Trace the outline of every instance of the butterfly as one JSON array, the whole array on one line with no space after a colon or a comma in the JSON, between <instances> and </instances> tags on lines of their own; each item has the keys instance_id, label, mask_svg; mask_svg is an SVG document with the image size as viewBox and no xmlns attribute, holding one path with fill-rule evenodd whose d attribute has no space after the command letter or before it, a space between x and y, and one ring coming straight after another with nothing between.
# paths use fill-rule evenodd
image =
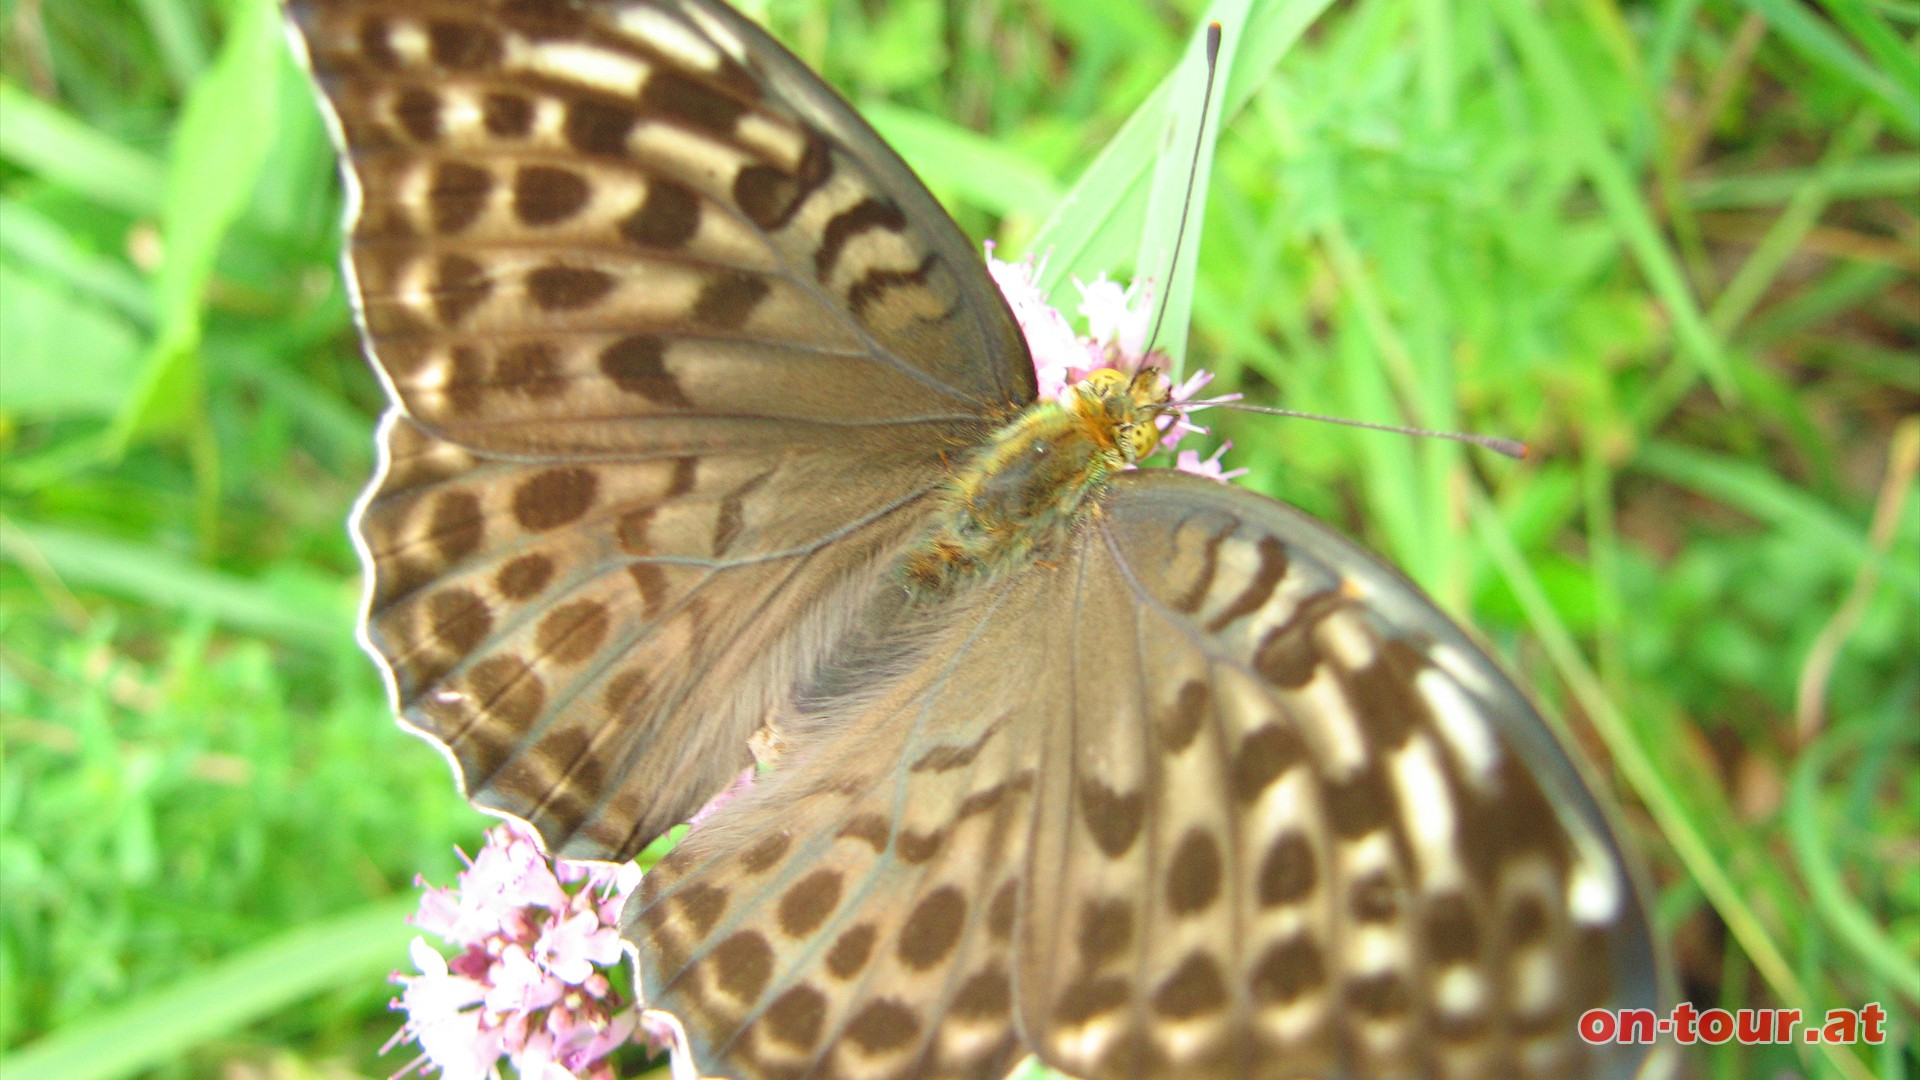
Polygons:
<instances>
[{"instance_id":1,"label":"butterfly","mask_svg":"<svg viewBox=\"0 0 1920 1080\"><path fill-rule=\"evenodd\" d=\"M1060 399L1041 399L1021 332L970 244L906 165L829 87L764 32L716 0L293 0L289 11L340 142L350 203L347 272L364 343L393 403L380 428L381 467L353 522L369 576L363 634L406 725L443 749L475 805L531 823L556 857L626 861L760 760L773 766L650 870L625 919L644 1000L681 1018L702 1072L739 1078L1000 1077L1027 1054L1086 1080L1176 1077L1627 1077L1640 1072L1648 1047L1584 1045L1574 1023L1584 1009L1655 1007L1661 967L1643 898L1608 818L1533 706L1477 645L1393 568L1300 511L1228 484L1137 464L1168 405L1163 380L1098 373Z\"/></svg>"}]
</instances>

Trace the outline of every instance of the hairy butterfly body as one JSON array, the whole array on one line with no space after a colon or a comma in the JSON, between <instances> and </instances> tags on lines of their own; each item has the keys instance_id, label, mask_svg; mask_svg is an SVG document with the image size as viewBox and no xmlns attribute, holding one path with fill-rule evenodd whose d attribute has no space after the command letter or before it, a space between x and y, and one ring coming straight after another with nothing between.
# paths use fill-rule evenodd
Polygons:
<instances>
[{"instance_id":1,"label":"hairy butterfly body","mask_svg":"<svg viewBox=\"0 0 1920 1080\"><path fill-rule=\"evenodd\" d=\"M365 341L395 405L382 426L383 465L355 520L370 576L365 631L406 724L444 748L477 805L532 822L555 855L623 860L701 805L751 762L749 740L772 727L785 749L778 765L649 872L627 918L645 1000L682 1018L703 1072L736 1077L999 1077L1028 1052L1081 1077L1630 1077L1647 1048L1583 1045L1574 1022L1584 1008L1656 1006L1659 969L1644 906L1604 815L1528 701L1467 637L1392 569L1297 511L1236 488L1163 470L1136 470L1164 384L1091 379L1061 401L1038 401L1031 360L1006 306L964 238L908 169L834 93L757 28L711 0L293 0L289 10L336 124L352 196L349 271Z\"/></svg>"}]
</instances>

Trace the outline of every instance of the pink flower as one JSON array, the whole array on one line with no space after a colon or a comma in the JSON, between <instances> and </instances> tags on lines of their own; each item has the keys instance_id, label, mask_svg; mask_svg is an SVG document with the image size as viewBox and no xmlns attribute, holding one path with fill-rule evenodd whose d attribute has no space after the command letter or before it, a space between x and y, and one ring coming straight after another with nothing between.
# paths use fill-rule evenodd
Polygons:
<instances>
[{"instance_id":1,"label":"pink flower","mask_svg":"<svg viewBox=\"0 0 1920 1080\"><path fill-rule=\"evenodd\" d=\"M545 1008L559 1001L564 994L566 984L559 977L536 962L524 946L514 942L503 947L488 973L491 985L485 997L487 1010L497 1013L525 1013Z\"/></svg>"},{"instance_id":2,"label":"pink flower","mask_svg":"<svg viewBox=\"0 0 1920 1080\"><path fill-rule=\"evenodd\" d=\"M688 822L689 828L697 828L723 806L737 796L753 786L757 769L753 766L748 766L725 788L694 813Z\"/></svg>"},{"instance_id":3,"label":"pink flower","mask_svg":"<svg viewBox=\"0 0 1920 1080\"><path fill-rule=\"evenodd\" d=\"M1187 433L1207 435L1209 430L1192 423L1187 412L1178 412L1162 418L1161 448L1172 453ZM1214 376L1211 372L1202 369L1197 371L1170 390L1170 399L1178 404L1198 400L1199 391L1211 382ZM1216 479L1231 479L1218 474L1217 460L1227 447L1223 445L1215 452L1216 468L1211 472L1189 469L1185 463L1189 456L1197 459L1197 452L1189 450L1179 453L1175 467L1184 471L1198 471L1200 475L1209 475ZM1237 400L1242 396L1235 392L1220 400ZM1243 474L1247 470L1240 470L1233 475Z\"/></svg>"},{"instance_id":4,"label":"pink flower","mask_svg":"<svg viewBox=\"0 0 1920 1080\"><path fill-rule=\"evenodd\" d=\"M449 961L420 937L410 947L417 975L395 975L403 991L393 1005L408 1015L396 1039L417 1042L423 1054L401 1072L437 1070L447 1080L496 1080L503 1057L524 1080L613 1080L608 1055L632 1038L639 1008L615 986L631 985L625 974L611 980L604 972L623 958L618 929L621 908L639 880L638 867L549 862L524 826L511 822L494 827L453 888L427 890L413 922L459 949Z\"/></svg>"},{"instance_id":5,"label":"pink flower","mask_svg":"<svg viewBox=\"0 0 1920 1080\"><path fill-rule=\"evenodd\" d=\"M1075 334L1066 318L1049 303L1037 283L1043 268L1030 257L1014 263L995 258L991 241L986 247L989 272L1007 299L1030 349L1041 397L1058 398L1097 369L1109 368L1132 374L1145 367L1166 368L1165 356L1147 348L1154 314L1152 283L1143 279L1124 286L1103 276L1090 283L1074 282L1082 297L1077 311L1089 327L1086 335ZM1225 481L1247 470L1222 471L1219 458L1225 446L1203 461L1195 450L1176 451L1187 434L1207 434L1206 429L1192 423L1185 412L1172 412L1160 417L1161 449L1176 453L1174 468ZM1214 376L1201 369L1171 389L1171 401L1182 404L1193 401ZM1220 400L1238 399L1237 393Z\"/></svg>"},{"instance_id":6,"label":"pink flower","mask_svg":"<svg viewBox=\"0 0 1920 1080\"><path fill-rule=\"evenodd\" d=\"M1196 450L1179 451L1177 469L1223 481L1229 481L1248 472L1246 468L1223 471L1220 460L1222 456L1233 444L1229 441L1224 441L1209 458L1202 460Z\"/></svg>"},{"instance_id":7,"label":"pink flower","mask_svg":"<svg viewBox=\"0 0 1920 1080\"><path fill-rule=\"evenodd\" d=\"M1089 362L1089 341L1077 337L1063 315L1051 305L1036 282L1043 267L1035 265L1031 257L1016 263L1005 262L993 256L993 242L986 243L988 270L1007 300L1029 345L1042 397L1056 397L1067 387L1085 376L1073 374L1077 370L1084 370Z\"/></svg>"},{"instance_id":8,"label":"pink flower","mask_svg":"<svg viewBox=\"0 0 1920 1080\"><path fill-rule=\"evenodd\" d=\"M672 1080L702 1080L694 1066L685 1031L678 1019L666 1011L649 1009L639 1015L639 1028L649 1045L657 1050L670 1051Z\"/></svg>"},{"instance_id":9,"label":"pink flower","mask_svg":"<svg viewBox=\"0 0 1920 1080\"><path fill-rule=\"evenodd\" d=\"M1077 312L1087 320L1089 338L1105 346L1108 352L1117 358L1143 358L1152 317L1153 290L1149 279L1139 279L1124 288L1103 275L1090 284L1073 281L1083 297Z\"/></svg>"},{"instance_id":10,"label":"pink flower","mask_svg":"<svg viewBox=\"0 0 1920 1080\"><path fill-rule=\"evenodd\" d=\"M595 967L605 967L617 963L621 955L620 937L616 926L604 925L597 911L580 911L563 919L554 920L542 932L533 955L539 957L539 966L551 972L566 984L583 985L593 975Z\"/></svg>"},{"instance_id":11,"label":"pink flower","mask_svg":"<svg viewBox=\"0 0 1920 1080\"><path fill-rule=\"evenodd\" d=\"M483 1030L481 1011L470 1007L479 1004L488 990L483 982L450 972L446 960L420 937L415 937L409 951L421 975L393 977L404 989L395 1007L404 1008L410 1016L400 1035L418 1042L425 1054L449 1080L482 1080L495 1074L494 1065L501 1052L500 1040L494 1032Z\"/></svg>"}]
</instances>

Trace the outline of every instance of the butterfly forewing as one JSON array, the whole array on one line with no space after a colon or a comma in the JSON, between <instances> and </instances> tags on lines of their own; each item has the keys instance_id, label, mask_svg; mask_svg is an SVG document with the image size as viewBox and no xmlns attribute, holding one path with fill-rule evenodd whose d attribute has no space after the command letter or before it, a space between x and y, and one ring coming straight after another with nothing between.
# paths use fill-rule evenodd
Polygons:
<instances>
[{"instance_id":1,"label":"butterfly forewing","mask_svg":"<svg viewBox=\"0 0 1920 1080\"><path fill-rule=\"evenodd\" d=\"M1032 399L1032 370L1006 308L956 230L898 160L843 104L753 27L724 9L705 4L312 0L289 8L335 122L353 198L348 270L368 348L396 403L383 438L386 464L356 523L371 573L366 639L388 668L407 721L448 747L477 803L533 821L556 852L624 857L698 806L748 761L745 739L838 633L884 551L912 530L919 498L983 425Z\"/></svg>"},{"instance_id":2,"label":"butterfly forewing","mask_svg":"<svg viewBox=\"0 0 1920 1080\"><path fill-rule=\"evenodd\" d=\"M694 453L581 465L492 460L436 438L401 414L386 421L388 466L359 515L359 535L372 571L365 638L387 664L407 720L448 746L475 801L532 822L556 849L590 858L631 851L685 815L748 760L744 742L791 674L816 663L874 577L872 550L894 548L914 531L914 486L926 479L919 449L879 428L857 429L836 454ZM788 484L810 487L852 478L859 482L830 497L797 504L761 494Z\"/></svg>"}]
</instances>

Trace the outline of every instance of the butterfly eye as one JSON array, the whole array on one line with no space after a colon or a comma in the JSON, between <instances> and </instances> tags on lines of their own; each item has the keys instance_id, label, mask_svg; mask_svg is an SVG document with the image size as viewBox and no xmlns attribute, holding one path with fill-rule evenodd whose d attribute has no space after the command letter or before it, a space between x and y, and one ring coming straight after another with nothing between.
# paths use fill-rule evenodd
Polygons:
<instances>
[{"instance_id":1,"label":"butterfly eye","mask_svg":"<svg viewBox=\"0 0 1920 1080\"><path fill-rule=\"evenodd\" d=\"M1156 367L1143 367L1129 383L1129 393L1136 405L1145 406L1164 404L1170 400L1172 385L1171 381L1163 371Z\"/></svg>"}]
</instances>

